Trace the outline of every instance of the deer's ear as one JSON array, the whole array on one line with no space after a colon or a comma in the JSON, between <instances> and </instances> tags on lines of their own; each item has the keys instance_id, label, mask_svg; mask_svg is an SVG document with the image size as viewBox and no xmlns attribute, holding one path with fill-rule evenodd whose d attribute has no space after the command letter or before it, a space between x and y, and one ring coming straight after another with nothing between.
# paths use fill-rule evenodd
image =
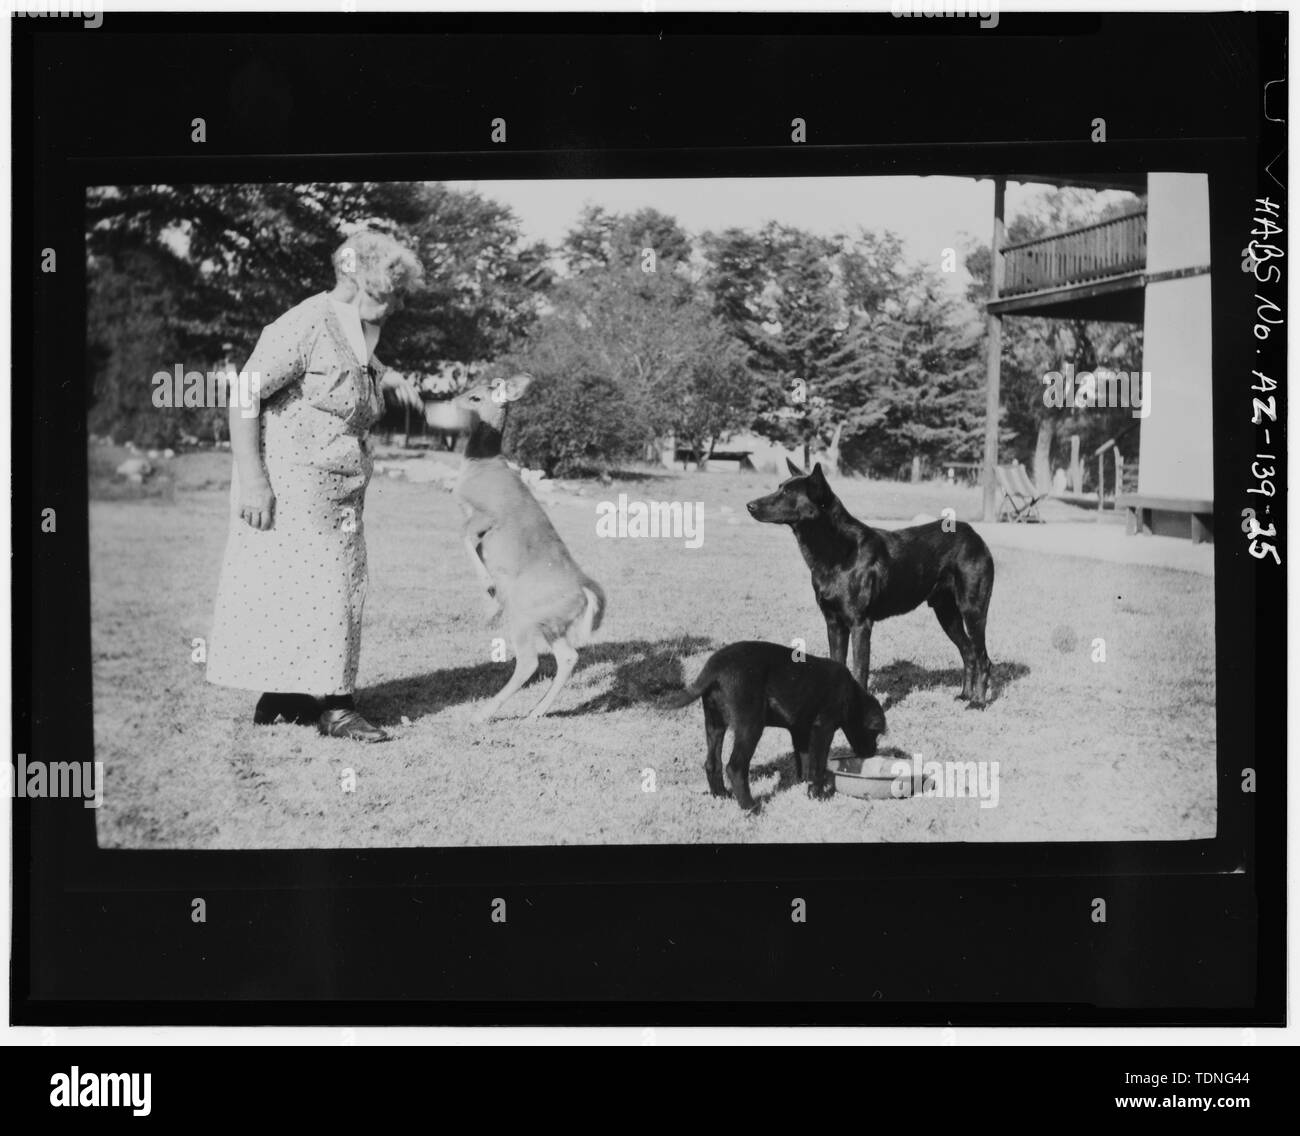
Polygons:
<instances>
[{"instance_id":1,"label":"deer's ear","mask_svg":"<svg viewBox=\"0 0 1300 1136\"><path fill-rule=\"evenodd\" d=\"M797 465L787 457L787 467L792 476L805 476L807 472Z\"/></svg>"},{"instance_id":2,"label":"deer's ear","mask_svg":"<svg viewBox=\"0 0 1300 1136\"><path fill-rule=\"evenodd\" d=\"M506 381L507 401L514 401L522 397L533 380L533 376L525 372L516 374Z\"/></svg>"},{"instance_id":3,"label":"deer's ear","mask_svg":"<svg viewBox=\"0 0 1300 1136\"><path fill-rule=\"evenodd\" d=\"M523 395L532 380L532 376L525 373L520 373L507 378L496 378L490 383L492 401L499 405L516 401Z\"/></svg>"}]
</instances>

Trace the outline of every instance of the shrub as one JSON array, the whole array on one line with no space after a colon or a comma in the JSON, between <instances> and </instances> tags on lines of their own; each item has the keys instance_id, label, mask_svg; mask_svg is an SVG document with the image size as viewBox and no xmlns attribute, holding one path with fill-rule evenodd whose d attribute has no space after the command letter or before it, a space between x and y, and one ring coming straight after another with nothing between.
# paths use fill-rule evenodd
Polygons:
<instances>
[{"instance_id":1,"label":"shrub","mask_svg":"<svg viewBox=\"0 0 1300 1136\"><path fill-rule=\"evenodd\" d=\"M605 467L611 462L637 453L642 441L632 409L618 385L609 378L587 372L576 373L533 368L536 381L508 418L504 447L511 458L527 466L544 470L548 476L569 476Z\"/></svg>"}]
</instances>

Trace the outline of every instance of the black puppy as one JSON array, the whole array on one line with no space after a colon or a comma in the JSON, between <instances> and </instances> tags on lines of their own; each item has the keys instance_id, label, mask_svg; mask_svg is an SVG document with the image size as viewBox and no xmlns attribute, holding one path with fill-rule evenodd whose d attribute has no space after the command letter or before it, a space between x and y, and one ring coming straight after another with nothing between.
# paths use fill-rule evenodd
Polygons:
<instances>
[{"instance_id":1,"label":"black puppy","mask_svg":"<svg viewBox=\"0 0 1300 1136\"><path fill-rule=\"evenodd\" d=\"M925 601L932 607L942 628L960 651L965 671L960 699L968 699L971 707L982 708L988 700L991 668L985 645L986 618L994 579L994 564L987 545L968 523L956 522L948 532L941 521L892 531L875 530L851 516L829 486L819 463L809 475L788 461L792 477L771 494L747 504L752 517L762 522L791 525L811 576L816 599L826 621L830 652L833 659L845 663L851 638L853 676L866 688L869 674L871 632L875 621L912 611Z\"/></svg>"},{"instance_id":2,"label":"black puppy","mask_svg":"<svg viewBox=\"0 0 1300 1136\"><path fill-rule=\"evenodd\" d=\"M877 736L886 729L882 706L855 681L845 666L827 659L796 654L791 648L767 642L747 641L726 646L712 655L694 682L661 704L664 709L680 708L699 698L703 699L707 745L705 772L713 795L727 796L719 757L727 729L733 731L733 745L725 776L740 806L748 811L757 808L749 789L748 772L750 761L766 725L782 726L791 733L799 776L808 780L808 795L821 798L834 793L833 777L827 775L827 754L836 731L841 728L858 756L874 755Z\"/></svg>"}]
</instances>

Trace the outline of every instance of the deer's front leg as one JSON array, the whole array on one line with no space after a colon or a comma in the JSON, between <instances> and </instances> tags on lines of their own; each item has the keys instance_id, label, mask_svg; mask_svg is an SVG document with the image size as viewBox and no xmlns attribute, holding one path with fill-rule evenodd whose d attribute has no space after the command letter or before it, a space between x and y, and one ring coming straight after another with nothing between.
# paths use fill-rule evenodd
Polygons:
<instances>
[{"instance_id":1,"label":"deer's front leg","mask_svg":"<svg viewBox=\"0 0 1300 1136\"><path fill-rule=\"evenodd\" d=\"M496 591L495 584L482 558L481 547L483 539L492 526L491 519L483 514L471 512L466 523L463 536L463 542L477 578L489 596L494 599Z\"/></svg>"}]
</instances>

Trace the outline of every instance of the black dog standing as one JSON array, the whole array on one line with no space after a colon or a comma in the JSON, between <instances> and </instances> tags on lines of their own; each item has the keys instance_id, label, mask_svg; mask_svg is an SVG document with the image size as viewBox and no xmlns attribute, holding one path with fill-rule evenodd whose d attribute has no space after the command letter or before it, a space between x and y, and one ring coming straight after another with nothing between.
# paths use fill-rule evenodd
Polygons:
<instances>
[{"instance_id":1,"label":"black dog standing","mask_svg":"<svg viewBox=\"0 0 1300 1136\"><path fill-rule=\"evenodd\" d=\"M760 522L791 525L812 577L813 589L826 622L831 658L845 663L851 639L853 676L866 688L869 674L871 632L875 621L912 611L924 601L932 607L941 626L962 654L965 681L959 698L968 700L971 708L982 708L988 700L991 668L985 645L986 618L994 579L994 562L986 544L970 525L960 521L948 532L941 521L897 530L875 530L853 517L832 491L818 463L810 475L788 461L792 477L771 494L747 504L751 515Z\"/></svg>"}]
</instances>

